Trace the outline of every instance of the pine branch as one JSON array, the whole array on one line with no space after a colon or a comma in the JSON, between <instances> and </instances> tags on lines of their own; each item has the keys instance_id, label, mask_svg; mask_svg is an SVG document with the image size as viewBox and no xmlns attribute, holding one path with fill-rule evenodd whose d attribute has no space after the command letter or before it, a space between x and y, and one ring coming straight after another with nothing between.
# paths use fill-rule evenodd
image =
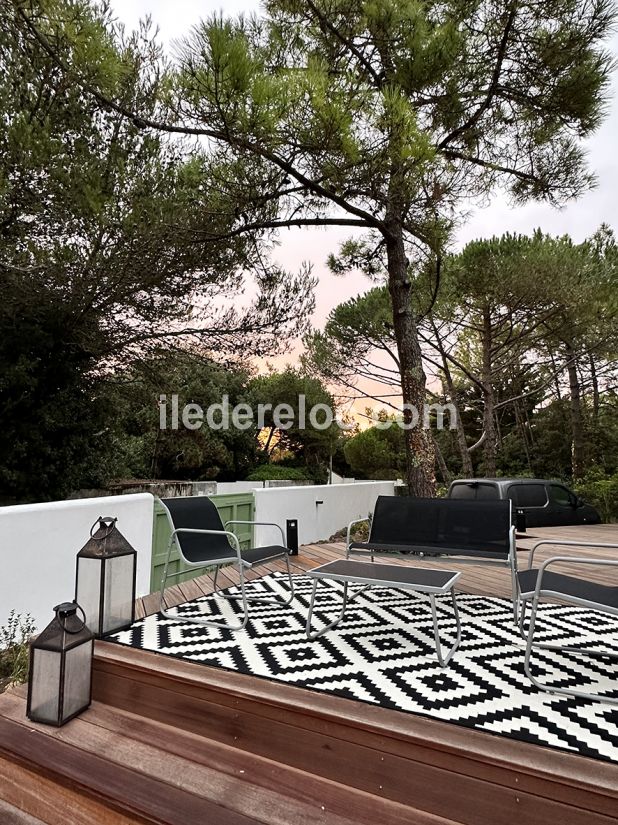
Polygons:
<instances>
[{"instance_id":1,"label":"pine branch","mask_svg":"<svg viewBox=\"0 0 618 825\"><path fill-rule=\"evenodd\" d=\"M381 89L385 83L385 78L377 73L370 62L354 44L350 42L328 18L327 16L323 14L312 0L306 0L307 5L317 18L322 28L332 34L357 60L372 81L376 88Z\"/></svg>"},{"instance_id":2,"label":"pine branch","mask_svg":"<svg viewBox=\"0 0 618 825\"><path fill-rule=\"evenodd\" d=\"M138 128L188 136L207 137L230 146L245 150L268 161L292 177L309 190L323 198L334 203L363 221L363 225L383 230L385 224L370 213L353 205L344 198L305 175L289 161L269 150L257 141L235 136L225 130L171 124L143 116L114 100L86 81L70 68L45 35L39 31L26 14L20 4L16 4L16 11L37 41L64 72L75 79L86 93L90 94L102 107L116 112L127 118Z\"/></svg>"},{"instance_id":3,"label":"pine branch","mask_svg":"<svg viewBox=\"0 0 618 825\"><path fill-rule=\"evenodd\" d=\"M499 164L457 151L449 149L445 149L440 151L447 159L460 160L474 165L501 173L511 175L527 182L537 184L541 181L537 176L512 167L504 166Z\"/></svg>"},{"instance_id":4,"label":"pine branch","mask_svg":"<svg viewBox=\"0 0 618 825\"><path fill-rule=\"evenodd\" d=\"M517 7L514 2L511 6L504 30L498 50L496 62L489 87L485 98L481 104L466 122L459 126L449 134L439 143L437 148L441 151L447 147L449 143L455 140L467 131L475 126L483 115L490 107L499 86L501 72L505 57L511 31L515 21L517 11Z\"/></svg>"},{"instance_id":5,"label":"pine branch","mask_svg":"<svg viewBox=\"0 0 618 825\"><path fill-rule=\"evenodd\" d=\"M211 241L217 241L228 240L247 232L255 231L265 229L290 228L308 226L347 226L351 227L366 226L365 221L359 219L315 218L288 218L290 219L257 221L245 224L242 226L224 233L207 233L205 237ZM202 237L198 242L202 242Z\"/></svg>"}]
</instances>

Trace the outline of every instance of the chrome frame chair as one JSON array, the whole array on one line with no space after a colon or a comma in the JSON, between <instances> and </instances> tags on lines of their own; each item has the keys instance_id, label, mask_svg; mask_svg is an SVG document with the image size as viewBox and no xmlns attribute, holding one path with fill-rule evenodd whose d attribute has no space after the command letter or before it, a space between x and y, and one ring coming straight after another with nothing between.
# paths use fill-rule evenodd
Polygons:
<instances>
[{"instance_id":1,"label":"chrome frame chair","mask_svg":"<svg viewBox=\"0 0 618 825\"><path fill-rule=\"evenodd\" d=\"M275 523L252 521L231 520L223 524L214 504L207 496L159 500L166 512L171 529L167 550L164 571L161 583L159 612L167 619L234 631L243 630L249 618L248 603L266 603L290 606L294 596L294 586L289 561L289 555L282 527ZM186 569L175 573L169 573L170 556L175 543L183 563L190 568L215 568L213 593L217 597L231 601L241 599L243 608L242 620L237 624L196 617L184 617L173 614L165 607L164 596L166 583L169 579L187 573ZM286 599L246 596L244 571L257 565L285 558L290 591L290 597ZM276 527L281 533L282 545L273 545L242 550L236 535L226 528L234 524ZM239 575L240 595L225 594L216 586L220 568L231 564L236 565ZM212 537L209 550L207 542L185 541L183 549L182 537ZM195 527L200 521L208 527Z\"/></svg>"},{"instance_id":2,"label":"chrome frame chair","mask_svg":"<svg viewBox=\"0 0 618 825\"><path fill-rule=\"evenodd\" d=\"M563 645L534 642L534 634L540 600L545 597L618 616L618 588L601 585L570 575L556 573L547 570L550 566L560 563L618 567L618 554L616 559L606 559L585 557L553 556L542 563L538 569L532 567L536 550L542 546L570 547L618 550L618 544L594 543L546 539L537 542L530 552L527 569L518 573L520 610L519 631L526 644L524 664L525 673L535 687L546 692L566 695L618 705L618 699L567 688L545 685L532 675L530 664L531 656L534 649L552 650L575 653L582 655L618 658L618 654L607 651L591 650ZM524 626L528 603L530 603L530 618L527 633Z\"/></svg>"}]
</instances>

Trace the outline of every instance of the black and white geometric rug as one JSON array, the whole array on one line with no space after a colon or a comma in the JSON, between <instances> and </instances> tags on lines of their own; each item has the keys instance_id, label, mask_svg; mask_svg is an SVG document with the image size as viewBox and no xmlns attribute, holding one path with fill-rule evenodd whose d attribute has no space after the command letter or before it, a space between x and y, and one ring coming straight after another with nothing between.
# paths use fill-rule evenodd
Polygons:
<instances>
[{"instance_id":1,"label":"black and white geometric rug","mask_svg":"<svg viewBox=\"0 0 618 825\"><path fill-rule=\"evenodd\" d=\"M618 706L538 692L523 673L524 644L513 625L510 601L461 594L457 596L462 625L462 644L445 670L437 663L429 604L421 595L378 587L361 594L349 605L342 623L314 642L306 640L305 625L313 579L294 575L295 597L291 607L249 604L250 619L245 630L234 633L166 619L156 614L135 623L131 629L107 637L110 641L188 660L437 719L528 742L563 749L589 757L618 762ZM537 650L533 658L535 674L543 681L618 697L618 660ZM603 649L618 653L618 620L577 607L545 605L539 613L538 641L566 641L586 647L592 637L602 641ZM232 620L240 613L240 603L209 596L176 607L173 613L189 618L200 614ZM336 581L319 584L313 625L315 630L333 620L340 609L342 585ZM253 595L288 595L289 587L286 576L275 573L247 584ZM446 600L438 610L443 642L449 643L455 630L450 605Z\"/></svg>"}]
</instances>

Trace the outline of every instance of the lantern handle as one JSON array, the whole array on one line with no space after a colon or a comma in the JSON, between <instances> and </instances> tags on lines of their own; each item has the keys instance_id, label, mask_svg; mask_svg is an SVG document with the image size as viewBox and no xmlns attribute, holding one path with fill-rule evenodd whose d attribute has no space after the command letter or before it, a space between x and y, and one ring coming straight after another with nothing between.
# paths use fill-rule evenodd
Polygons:
<instances>
[{"instance_id":1,"label":"lantern handle","mask_svg":"<svg viewBox=\"0 0 618 825\"><path fill-rule=\"evenodd\" d=\"M115 517L99 517L92 526L90 530L90 537L99 541L105 540L112 532L118 519ZM107 532L102 536L98 537L94 535L94 532L96 527L107 528Z\"/></svg>"},{"instance_id":2,"label":"lantern handle","mask_svg":"<svg viewBox=\"0 0 618 825\"><path fill-rule=\"evenodd\" d=\"M58 621L64 632L70 635L75 635L81 632L86 626L87 621L85 612L81 606L76 602L72 602L75 606L80 612L83 618L81 627L75 630L69 630L65 623L66 617L63 619L60 618L59 613L61 605L58 605L55 609L56 617Z\"/></svg>"}]
</instances>

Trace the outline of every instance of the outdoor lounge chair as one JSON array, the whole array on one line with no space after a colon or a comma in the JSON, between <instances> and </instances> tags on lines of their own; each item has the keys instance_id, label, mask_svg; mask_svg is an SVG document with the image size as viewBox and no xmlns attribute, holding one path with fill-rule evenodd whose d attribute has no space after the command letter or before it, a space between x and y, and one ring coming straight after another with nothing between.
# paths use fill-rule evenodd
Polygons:
<instances>
[{"instance_id":1,"label":"outdoor lounge chair","mask_svg":"<svg viewBox=\"0 0 618 825\"><path fill-rule=\"evenodd\" d=\"M160 594L160 612L165 617L197 624L231 630L242 630L248 621L248 602L291 604L294 593L287 549L282 529L278 524L252 521L230 520L224 526L214 503L206 496L172 498L161 500L167 514L172 532L169 540ZM164 592L167 579L182 574L187 570L172 574L168 572L172 547L176 544L182 560L187 566L196 568L215 567L214 592L216 596L231 600L242 599L243 615L240 624L231 624L210 619L193 617L187 618L171 613L165 609ZM289 598L284 600L262 597L247 597L245 587L244 570L266 562L274 561L285 558L290 590ZM281 532L282 545L271 545L241 550L237 536L227 529L232 524L249 524L275 527ZM217 588L217 579L220 567L231 564L235 565L239 573L240 595L229 595L222 592Z\"/></svg>"},{"instance_id":2,"label":"outdoor lounge chair","mask_svg":"<svg viewBox=\"0 0 618 825\"><path fill-rule=\"evenodd\" d=\"M535 550L542 546L568 546L618 550L618 544L587 543L571 541L544 540L535 544L530 553L528 569L518 572L519 596L521 601L520 620L520 633L527 639L524 665L526 674L536 688L549 692L569 695L618 705L618 699L562 687L546 686L531 674L530 661L533 649L541 649L618 658L618 654L607 651L590 650L558 644L539 643L534 641L535 627L539 603L542 598L550 598L613 615L618 617L618 587L604 585L577 577L556 572L547 568L559 563L567 563L576 565L611 566L618 567L618 557L611 559L559 556L550 557L538 568L533 568ZM529 602L531 609L527 638L524 629L526 611Z\"/></svg>"}]
</instances>

